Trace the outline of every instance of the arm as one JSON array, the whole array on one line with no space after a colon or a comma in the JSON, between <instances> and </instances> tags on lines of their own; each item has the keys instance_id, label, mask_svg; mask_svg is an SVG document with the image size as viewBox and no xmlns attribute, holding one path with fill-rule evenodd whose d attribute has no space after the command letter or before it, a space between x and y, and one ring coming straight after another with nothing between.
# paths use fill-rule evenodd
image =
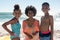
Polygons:
<instances>
[{"instance_id":1,"label":"arm","mask_svg":"<svg viewBox=\"0 0 60 40\"><path fill-rule=\"evenodd\" d=\"M51 40L53 40L53 17L51 15L50 19L51 31Z\"/></svg>"},{"instance_id":2,"label":"arm","mask_svg":"<svg viewBox=\"0 0 60 40\"><path fill-rule=\"evenodd\" d=\"M11 34L13 32L11 31L7 28L7 25L12 24L16 22L16 19L13 19L9 21L4 23L3 25L2 23L2 26L7 32Z\"/></svg>"},{"instance_id":3,"label":"arm","mask_svg":"<svg viewBox=\"0 0 60 40\"><path fill-rule=\"evenodd\" d=\"M23 33L26 34L31 40L33 37L31 35L25 32Z\"/></svg>"}]
</instances>

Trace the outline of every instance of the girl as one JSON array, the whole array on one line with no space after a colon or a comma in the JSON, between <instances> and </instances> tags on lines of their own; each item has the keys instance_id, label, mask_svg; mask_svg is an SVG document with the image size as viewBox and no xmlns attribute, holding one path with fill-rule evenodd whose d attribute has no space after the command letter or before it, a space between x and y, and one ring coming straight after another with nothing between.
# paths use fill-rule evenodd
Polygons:
<instances>
[{"instance_id":1,"label":"girl","mask_svg":"<svg viewBox=\"0 0 60 40\"><path fill-rule=\"evenodd\" d=\"M25 9L25 13L28 17L29 18L23 21L23 26L22 24L23 28L23 31L26 36L26 39L24 40L38 40L37 33L38 35L39 29L39 21L33 18L36 14L36 10L35 7L31 6L29 6Z\"/></svg>"},{"instance_id":2,"label":"girl","mask_svg":"<svg viewBox=\"0 0 60 40\"><path fill-rule=\"evenodd\" d=\"M19 18L21 15L21 10L19 9L19 5L15 5L14 8L14 13L13 11L14 19L13 17L10 21L6 22L2 25L5 30L10 33L11 37L10 35L11 40L20 40L19 33L20 35L20 30L21 26L19 22ZM7 28L7 24L8 25L11 24L11 27L12 31Z\"/></svg>"}]
</instances>

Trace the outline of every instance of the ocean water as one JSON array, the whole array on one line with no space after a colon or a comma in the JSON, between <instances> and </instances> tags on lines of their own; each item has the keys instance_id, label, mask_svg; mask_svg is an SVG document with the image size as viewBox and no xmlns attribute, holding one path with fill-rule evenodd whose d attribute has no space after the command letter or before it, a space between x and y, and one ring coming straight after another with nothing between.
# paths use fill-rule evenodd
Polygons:
<instances>
[{"instance_id":1,"label":"ocean water","mask_svg":"<svg viewBox=\"0 0 60 40\"><path fill-rule=\"evenodd\" d=\"M8 32L3 29L2 26L3 23L8 21L12 19L14 17L12 12L0 12L0 36L3 36L8 34ZM58 16L53 16L54 18L54 30L60 30L60 15L56 15ZM21 17L20 16L19 21L21 25L21 35L22 33L22 24L23 20L25 20L27 18L25 14L23 13ZM35 18L40 21L42 21L39 19L42 19L40 18L42 17L37 15ZM11 30L11 25L6 26Z\"/></svg>"}]
</instances>

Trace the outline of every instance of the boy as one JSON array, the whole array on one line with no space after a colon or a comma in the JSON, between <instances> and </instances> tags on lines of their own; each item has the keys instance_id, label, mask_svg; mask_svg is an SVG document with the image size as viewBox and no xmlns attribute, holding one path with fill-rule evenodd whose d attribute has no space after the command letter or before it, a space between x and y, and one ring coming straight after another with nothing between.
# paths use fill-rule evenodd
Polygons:
<instances>
[{"instance_id":1,"label":"boy","mask_svg":"<svg viewBox=\"0 0 60 40\"><path fill-rule=\"evenodd\" d=\"M49 9L50 11L49 4L50 3L44 2L42 5L42 11L43 11L45 15L41 17L41 23L39 37L40 35L40 40L53 40L53 16L49 15ZM49 30L50 27L51 30Z\"/></svg>"}]
</instances>

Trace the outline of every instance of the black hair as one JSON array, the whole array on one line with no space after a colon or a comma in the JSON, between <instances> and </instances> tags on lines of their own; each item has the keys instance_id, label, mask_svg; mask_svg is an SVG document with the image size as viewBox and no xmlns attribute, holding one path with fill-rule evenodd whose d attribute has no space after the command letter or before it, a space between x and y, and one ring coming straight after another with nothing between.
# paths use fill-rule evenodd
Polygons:
<instances>
[{"instance_id":1,"label":"black hair","mask_svg":"<svg viewBox=\"0 0 60 40\"><path fill-rule=\"evenodd\" d=\"M17 4L15 5L14 6L14 11L17 10L19 10L19 5Z\"/></svg>"},{"instance_id":2,"label":"black hair","mask_svg":"<svg viewBox=\"0 0 60 40\"><path fill-rule=\"evenodd\" d=\"M44 5L50 6L49 3L45 2L41 5L43 6Z\"/></svg>"},{"instance_id":3,"label":"black hair","mask_svg":"<svg viewBox=\"0 0 60 40\"><path fill-rule=\"evenodd\" d=\"M25 10L25 13L28 17L28 11L32 11L34 14L35 17L36 13L36 8L33 6L27 6Z\"/></svg>"}]
</instances>

